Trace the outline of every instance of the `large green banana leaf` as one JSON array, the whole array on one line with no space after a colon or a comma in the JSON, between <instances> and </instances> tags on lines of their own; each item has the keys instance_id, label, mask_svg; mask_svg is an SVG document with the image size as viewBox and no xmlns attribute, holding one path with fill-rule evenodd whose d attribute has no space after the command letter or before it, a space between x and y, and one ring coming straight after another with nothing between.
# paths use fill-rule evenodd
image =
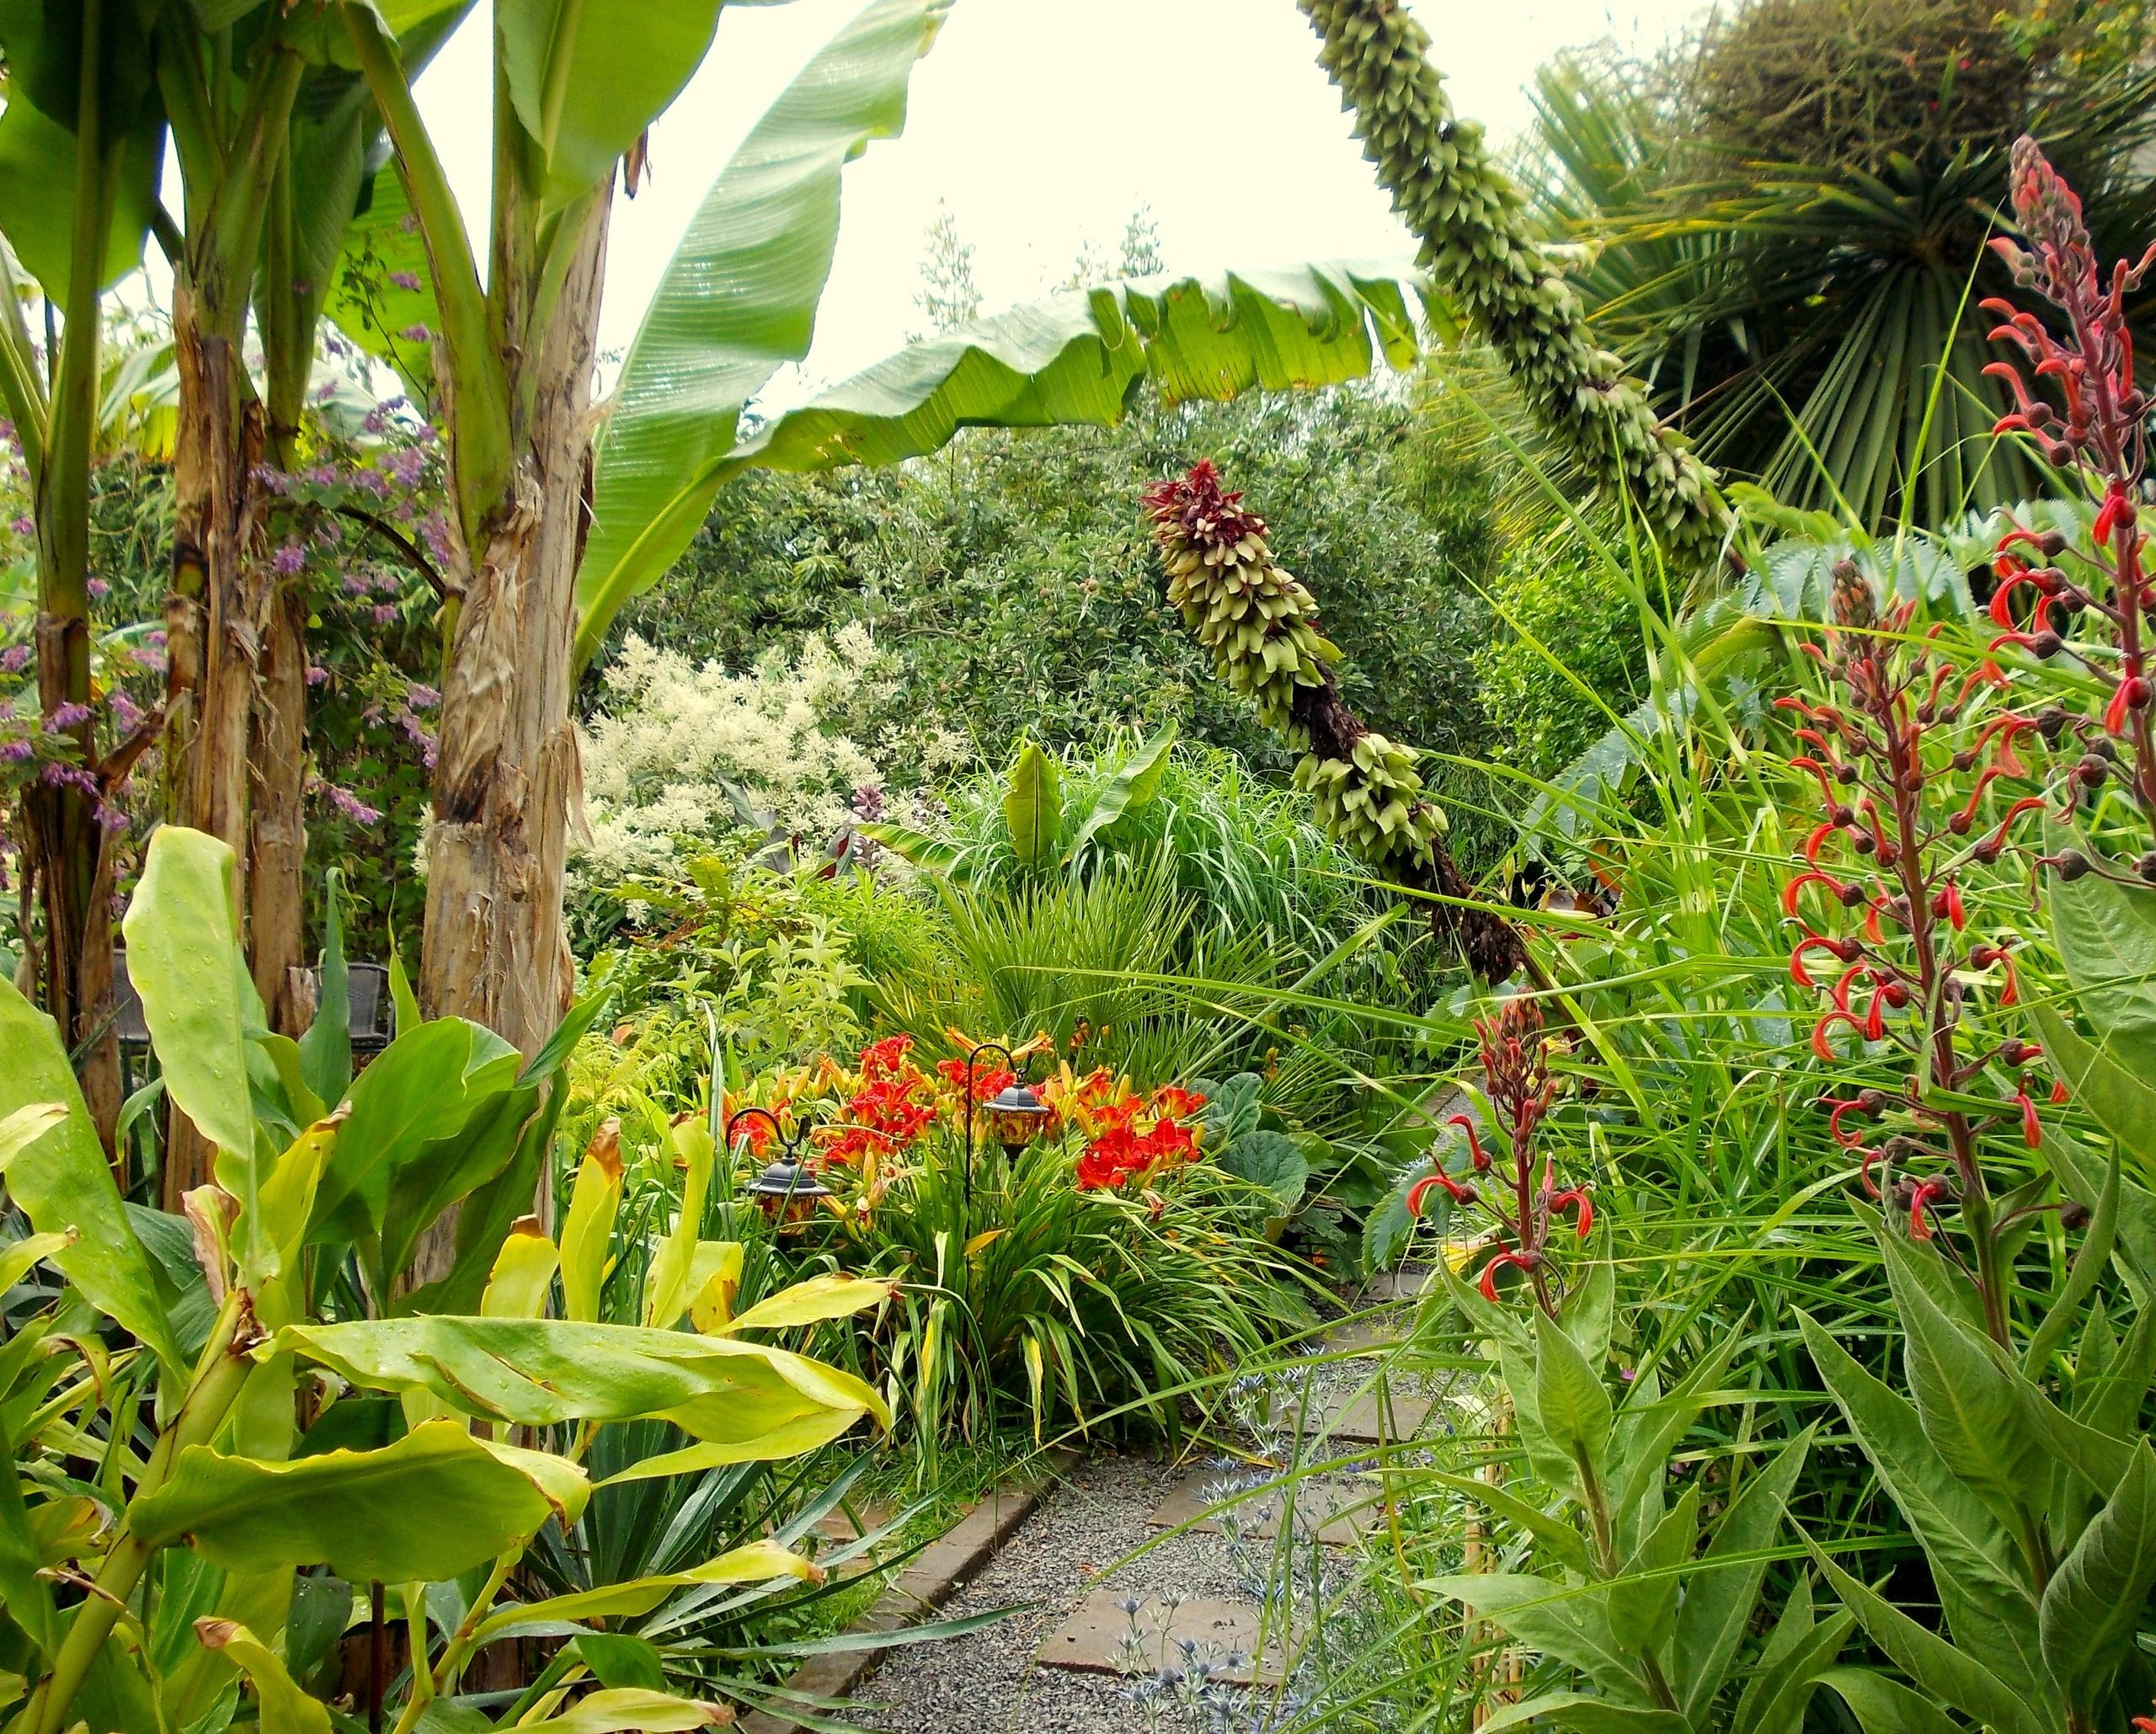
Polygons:
<instances>
[{"instance_id":1,"label":"large green banana leaf","mask_svg":"<svg viewBox=\"0 0 2156 1734\"><path fill-rule=\"evenodd\" d=\"M806 355L837 240L841 169L874 139L895 136L905 125L907 84L914 65L931 44L948 0L874 0L812 58L755 126L707 195L659 285L626 357L598 456L592 530L579 578L579 613L600 632L622 600L650 587L689 542L720 483L712 468L734 448L741 411L782 364Z\"/></svg>"},{"instance_id":2,"label":"large green banana leaf","mask_svg":"<svg viewBox=\"0 0 2156 1734\"><path fill-rule=\"evenodd\" d=\"M696 470L677 472L677 486L632 552L609 568L595 563L596 531L579 579L579 659L592 655L619 606L656 582L686 545L724 482L745 466L799 472L859 463L888 464L938 450L961 426L1113 425L1127 412L1141 384L1150 380L1166 400L1225 400L1249 389L1310 388L1367 376L1380 353L1396 368L1411 365L1421 347L1417 312L1434 310L1428 285L1401 263L1348 261L1305 264L1257 271L1139 279L1027 304L899 352L780 417ZM603 468L599 511L606 510Z\"/></svg>"},{"instance_id":3,"label":"large green banana leaf","mask_svg":"<svg viewBox=\"0 0 2156 1734\"><path fill-rule=\"evenodd\" d=\"M138 1538L156 1546L186 1539L198 1553L228 1570L325 1564L350 1582L443 1581L491 1560L531 1536L551 1516L574 1523L590 1491L581 1471L565 1459L477 1438L462 1422L438 1420L424 1423L393 1443L373 1451L336 1450L275 1463L220 1454L199 1445L183 1451L170 1481L131 1507L129 1526Z\"/></svg>"},{"instance_id":4,"label":"large green banana leaf","mask_svg":"<svg viewBox=\"0 0 2156 1734\"><path fill-rule=\"evenodd\" d=\"M47 1255L82 1296L152 1348L169 1369L185 1365L154 1283L148 1256L130 1224L53 1019L26 1001L4 974L0 976L0 1123L29 1108L56 1103L65 1115L23 1142L5 1164L7 1192L40 1235L73 1234L70 1244ZM35 1129L28 1116L18 1131Z\"/></svg>"},{"instance_id":5,"label":"large green banana leaf","mask_svg":"<svg viewBox=\"0 0 2156 1734\"><path fill-rule=\"evenodd\" d=\"M427 1389L467 1415L536 1427L581 1419L618 1421L656 1415L672 1420L694 1439L731 1446L755 1443L758 1457L792 1454L834 1438L865 1414L888 1426L889 1411L873 1389L848 1374L782 1350L734 1340L632 1326L542 1320L424 1316L289 1327L277 1334L276 1345L328 1366L355 1384L382 1390Z\"/></svg>"}]
</instances>

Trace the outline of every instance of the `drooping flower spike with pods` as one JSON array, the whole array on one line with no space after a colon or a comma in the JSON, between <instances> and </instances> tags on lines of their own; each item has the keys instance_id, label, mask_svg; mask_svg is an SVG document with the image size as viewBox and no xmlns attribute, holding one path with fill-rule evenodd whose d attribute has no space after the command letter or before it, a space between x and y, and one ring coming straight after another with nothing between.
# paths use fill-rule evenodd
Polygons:
<instances>
[{"instance_id":1,"label":"drooping flower spike with pods","mask_svg":"<svg viewBox=\"0 0 2156 1734\"><path fill-rule=\"evenodd\" d=\"M1535 1001L1517 995L1505 1000L1494 1018L1476 1021L1485 1097L1508 1148L1502 1168L1485 1148L1476 1120L1465 1113L1453 1114L1446 1123L1463 1130L1468 1148L1470 1178L1461 1179L1438 1166L1411 1188L1406 1203L1411 1216L1422 1216L1433 1190L1444 1190L1455 1207L1484 1212L1496 1225L1495 1251L1481 1272L1478 1286L1487 1300L1497 1301L1497 1278L1508 1267L1523 1272L1543 1309L1555 1318L1562 1298L1562 1285L1555 1280L1546 1251L1552 1227L1571 1212L1575 1238L1584 1242L1593 1229L1593 1210L1590 1191L1582 1185L1559 1186L1552 1154L1539 1147L1541 1129L1562 1081L1548 1069L1551 1044Z\"/></svg>"},{"instance_id":2,"label":"drooping flower spike with pods","mask_svg":"<svg viewBox=\"0 0 2156 1734\"><path fill-rule=\"evenodd\" d=\"M2009 709L1981 714L2006 683L1988 659L1964 674L1940 650L1938 630L1914 632L1913 603L1879 612L1869 581L1847 560L1837 565L1827 642L1806 646L1826 671L1828 695L1783 697L1805 750L1788 762L1817 780L1825 811L1802 845L1803 866L1784 885L1782 910L1799 930L1787 963L1791 983L1826 999L1811 1031L1811 1048L1823 1064L1840 1065L1849 1038L1900 1054L1906 1069L1898 1089L1870 1087L1820 1098L1834 1142L1858 1159L1862 1185L1875 1198L1890 1197L1911 1235L1931 1240L1942 1209L1956 1204L1989 1312L1999 1313L1995 1226L1979 1153L1984 1138L2009 1126L2032 1149L2042 1135L2026 1065L2042 1058L2036 1046L2012 1038L1970 1047L1965 1026L1973 995L2009 1007L2019 999L2011 932L1977 933L1962 881L1972 867L1998 862L2041 798L2021 798L1981 823L1987 792L1999 777L2026 775L2016 744L2036 724ZM2015 1074L1995 1115L1945 1104L1978 1093L1979 1080L1996 1066Z\"/></svg>"}]
</instances>

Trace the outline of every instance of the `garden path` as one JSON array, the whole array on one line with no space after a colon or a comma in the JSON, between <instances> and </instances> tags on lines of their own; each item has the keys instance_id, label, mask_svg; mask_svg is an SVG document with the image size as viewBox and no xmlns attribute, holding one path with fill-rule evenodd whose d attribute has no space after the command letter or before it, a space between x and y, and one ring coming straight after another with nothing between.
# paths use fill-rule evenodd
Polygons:
<instances>
[{"instance_id":1,"label":"garden path","mask_svg":"<svg viewBox=\"0 0 2156 1734\"><path fill-rule=\"evenodd\" d=\"M1192 1734L1230 1725L1223 1714L1294 1689L1279 1678L1281 1603L1266 1592L1291 1555L1299 1590L1308 1591L1313 1570L1333 1582L1346 1576L1336 1550L1375 1519L1374 1509L1334 1514L1372 1496L1369 1486L1337 1477L1299 1486L1283 1543L1278 1495L1249 1491L1273 1476L1265 1462L1344 1460L1380 1436L1406 1438L1444 1426L1444 1410L1387 1372L1377 1406L1382 1359L1316 1361L1298 1372L1242 1379L1230 1392L1238 1452L1182 1459L1113 1454L1082 1459L942 1613L946 1617L1014 1609L1008 1618L958 1639L894 1650L860 1690L848 1720L883 1734ZM1398 1338L1416 1278L1397 1278L1359 1303L1366 1310L1322 1347L1377 1355ZM1238 1492L1246 1495L1221 1522L1190 1522Z\"/></svg>"}]
</instances>

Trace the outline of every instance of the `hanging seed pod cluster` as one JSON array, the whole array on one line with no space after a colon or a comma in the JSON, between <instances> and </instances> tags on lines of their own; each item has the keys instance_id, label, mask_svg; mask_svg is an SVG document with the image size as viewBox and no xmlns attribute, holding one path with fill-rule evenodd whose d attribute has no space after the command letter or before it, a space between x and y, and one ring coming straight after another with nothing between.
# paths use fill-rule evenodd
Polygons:
<instances>
[{"instance_id":1,"label":"hanging seed pod cluster","mask_svg":"<svg viewBox=\"0 0 2156 1734\"><path fill-rule=\"evenodd\" d=\"M1497 348L1536 416L1599 478L1628 495L1673 552L1686 558L1711 558L1728 524L1710 472L1654 413L1639 382L1625 376L1620 358L1594 344L1579 298L1522 221L1520 195L1489 160L1480 126L1455 120L1429 53L1428 33L1395 0L1297 0L1321 37L1320 60L1356 118L1356 131L1397 212L1422 243L1420 259Z\"/></svg>"},{"instance_id":2,"label":"hanging seed pod cluster","mask_svg":"<svg viewBox=\"0 0 2156 1734\"><path fill-rule=\"evenodd\" d=\"M1303 755L1294 774L1297 787L1310 795L1321 827L1396 883L1458 901L1476 896L1444 849L1445 816L1424 788L1415 750L1372 730L1340 700L1335 670L1342 653L1321 632L1314 595L1271 555L1264 518L1243 505L1241 494L1225 492L1213 464L1202 461L1184 477L1157 483L1143 499L1168 575L1167 596L1213 660L1217 675L1256 705L1263 721ZM1433 920L1451 931L1473 969L1486 980L1502 980L1525 962L1519 936L1501 917L1454 903L1433 906Z\"/></svg>"},{"instance_id":3,"label":"hanging seed pod cluster","mask_svg":"<svg viewBox=\"0 0 2156 1734\"><path fill-rule=\"evenodd\" d=\"M1241 494L1224 492L1214 466L1201 462L1184 478L1157 483L1143 496L1168 576L1167 596L1199 642L1211 654L1218 677L1255 703L1262 721L1304 755L1294 773L1297 787L1310 795L1321 827L1362 857L1381 867L1397 860L1428 864L1446 822L1442 809L1427 799L1413 750L1361 728L1337 756L1316 751L1309 713L1310 700L1331 691L1341 651L1318 630L1315 601L1308 589L1272 558L1264 519L1242 504Z\"/></svg>"}]
</instances>

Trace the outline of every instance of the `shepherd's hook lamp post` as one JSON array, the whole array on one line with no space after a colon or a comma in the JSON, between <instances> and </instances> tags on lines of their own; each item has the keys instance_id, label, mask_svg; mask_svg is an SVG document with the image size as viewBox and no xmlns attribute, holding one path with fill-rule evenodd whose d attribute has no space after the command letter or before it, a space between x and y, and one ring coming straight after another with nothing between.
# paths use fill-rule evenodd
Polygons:
<instances>
[{"instance_id":1,"label":"shepherd's hook lamp post","mask_svg":"<svg viewBox=\"0 0 2156 1734\"><path fill-rule=\"evenodd\" d=\"M726 1147L731 1151L749 1136L744 1121L760 1121L767 1125L779 1154L746 1189L765 1215L776 1224L784 1224L796 1203L813 1204L815 1201L834 1196L807 1168L800 1158L811 1131L804 1125L789 1139L778 1118L766 1108L749 1107L737 1110L725 1123Z\"/></svg>"},{"instance_id":2,"label":"shepherd's hook lamp post","mask_svg":"<svg viewBox=\"0 0 2156 1734\"><path fill-rule=\"evenodd\" d=\"M1033 1088L1018 1079L1019 1059L1008 1047L993 1043L976 1044L967 1054L962 1076L965 1160L963 1181L964 1226L969 1238L971 1232L971 1196L974 1149L975 1092L974 1088L977 1064L984 1054L1000 1054L1013 1074L1013 1081L984 1106L1006 1151L1014 1155L1034 1138L1052 1112Z\"/></svg>"}]
</instances>

